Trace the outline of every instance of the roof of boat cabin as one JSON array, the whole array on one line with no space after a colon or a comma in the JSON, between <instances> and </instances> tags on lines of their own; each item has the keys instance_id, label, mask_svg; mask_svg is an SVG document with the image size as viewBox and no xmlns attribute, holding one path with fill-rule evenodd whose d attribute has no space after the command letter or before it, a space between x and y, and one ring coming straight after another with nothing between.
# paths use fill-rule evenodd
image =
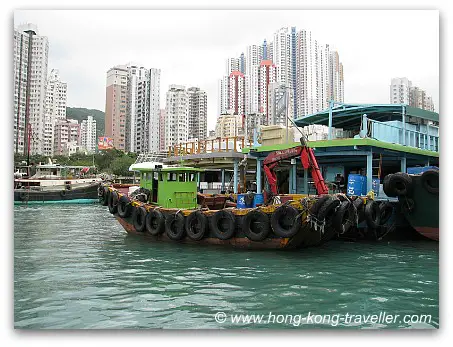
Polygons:
<instances>
[{"instance_id":1,"label":"roof of boat cabin","mask_svg":"<svg viewBox=\"0 0 453 347\"><path fill-rule=\"evenodd\" d=\"M182 172L180 171L189 172L204 172L205 170L197 168L191 167L180 167L182 166L175 167L171 167L157 168L134 166L134 170L139 171L151 171L170 172Z\"/></svg>"},{"instance_id":2,"label":"roof of boat cabin","mask_svg":"<svg viewBox=\"0 0 453 347\"><path fill-rule=\"evenodd\" d=\"M341 104L332 108L333 126L347 129L356 127L360 124L363 114L365 114L370 118L378 121L401 120L403 112L408 116L414 117L436 122L439 122L439 113L412 107L405 104ZM329 121L329 108L316 113L300 117L294 120L297 126L304 126L312 124L317 124L328 125Z\"/></svg>"}]
</instances>

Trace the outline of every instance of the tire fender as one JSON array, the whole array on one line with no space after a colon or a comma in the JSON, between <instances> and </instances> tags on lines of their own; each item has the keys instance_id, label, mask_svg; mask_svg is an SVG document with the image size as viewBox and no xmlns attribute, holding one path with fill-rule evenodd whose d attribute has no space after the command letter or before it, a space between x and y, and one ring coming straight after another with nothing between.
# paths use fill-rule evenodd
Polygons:
<instances>
[{"instance_id":1,"label":"tire fender","mask_svg":"<svg viewBox=\"0 0 453 347\"><path fill-rule=\"evenodd\" d=\"M130 200L127 196L124 195L119 198L118 205L118 215L122 218L127 218L131 215L133 211L132 209L133 207Z\"/></svg>"},{"instance_id":2,"label":"tire fender","mask_svg":"<svg viewBox=\"0 0 453 347\"><path fill-rule=\"evenodd\" d=\"M432 194L439 194L439 171L430 169L430 170L425 171L421 176L420 180L423 187L427 191Z\"/></svg>"},{"instance_id":3,"label":"tire fender","mask_svg":"<svg viewBox=\"0 0 453 347\"><path fill-rule=\"evenodd\" d=\"M114 214L118 212L118 193L115 191L113 191L109 194L108 207L111 214Z\"/></svg>"},{"instance_id":4,"label":"tire fender","mask_svg":"<svg viewBox=\"0 0 453 347\"><path fill-rule=\"evenodd\" d=\"M297 209L291 206L283 205L278 207L271 216L271 226L273 231L277 236L287 238L294 236L300 229L301 225L299 220L300 219L296 217L301 213Z\"/></svg>"},{"instance_id":5,"label":"tire fender","mask_svg":"<svg viewBox=\"0 0 453 347\"><path fill-rule=\"evenodd\" d=\"M269 218L267 214L259 210L253 210L246 214L243 221L243 230L247 238L253 241L261 241L265 239L268 235L270 231L270 227Z\"/></svg>"},{"instance_id":6,"label":"tire fender","mask_svg":"<svg viewBox=\"0 0 453 347\"><path fill-rule=\"evenodd\" d=\"M218 238L222 240L227 240L231 238L235 233L235 217L231 211L224 210L220 210L213 215L211 219L211 229L214 235Z\"/></svg>"},{"instance_id":7,"label":"tire fender","mask_svg":"<svg viewBox=\"0 0 453 347\"><path fill-rule=\"evenodd\" d=\"M196 211L187 216L185 223L185 228L187 236L194 241L198 241L202 239L206 233L207 229L207 217L200 211Z\"/></svg>"},{"instance_id":8,"label":"tire fender","mask_svg":"<svg viewBox=\"0 0 453 347\"><path fill-rule=\"evenodd\" d=\"M165 218L163 214L159 210L155 209L154 209L147 214L145 222L146 229L151 235L156 236L164 232L165 230Z\"/></svg>"},{"instance_id":9,"label":"tire fender","mask_svg":"<svg viewBox=\"0 0 453 347\"><path fill-rule=\"evenodd\" d=\"M165 227L166 235L167 235L169 239L176 241L181 240L185 235L185 230L184 225L185 219L182 213L178 212L177 213L168 215L165 221Z\"/></svg>"},{"instance_id":10,"label":"tire fender","mask_svg":"<svg viewBox=\"0 0 453 347\"><path fill-rule=\"evenodd\" d=\"M379 205L376 201L372 200L368 200L365 207L365 217L367 224L368 227L374 229L380 226L380 212Z\"/></svg>"},{"instance_id":11,"label":"tire fender","mask_svg":"<svg viewBox=\"0 0 453 347\"><path fill-rule=\"evenodd\" d=\"M143 206L140 206L133 209L133 218L132 216L134 228L137 232L141 232L145 231L147 211L146 210Z\"/></svg>"}]
</instances>

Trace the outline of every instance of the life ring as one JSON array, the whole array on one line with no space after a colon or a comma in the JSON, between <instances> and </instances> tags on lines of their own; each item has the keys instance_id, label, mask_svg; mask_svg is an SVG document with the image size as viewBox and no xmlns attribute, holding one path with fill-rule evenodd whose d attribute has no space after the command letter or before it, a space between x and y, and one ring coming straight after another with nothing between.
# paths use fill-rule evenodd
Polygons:
<instances>
[{"instance_id":1,"label":"life ring","mask_svg":"<svg viewBox=\"0 0 453 347\"><path fill-rule=\"evenodd\" d=\"M109 187L103 187L104 191L103 198L101 202L103 206L107 206L108 204L110 193L109 189L107 188Z\"/></svg>"},{"instance_id":2,"label":"life ring","mask_svg":"<svg viewBox=\"0 0 453 347\"><path fill-rule=\"evenodd\" d=\"M214 235L218 238L222 240L227 240L234 236L235 230L235 217L231 211L224 210L220 210L213 215L211 219L211 229Z\"/></svg>"},{"instance_id":3,"label":"life ring","mask_svg":"<svg viewBox=\"0 0 453 347\"><path fill-rule=\"evenodd\" d=\"M368 227L374 229L380 226L380 216L381 218L380 212L379 205L376 201L372 200L368 200L365 207L365 217L367 224Z\"/></svg>"},{"instance_id":4,"label":"life ring","mask_svg":"<svg viewBox=\"0 0 453 347\"><path fill-rule=\"evenodd\" d=\"M390 202L384 201L379 204L380 216L380 225L384 225L388 222L391 217L393 213L393 206Z\"/></svg>"},{"instance_id":5,"label":"life ring","mask_svg":"<svg viewBox=\"0 0 453 347\"><path fill-rule=\"evenodd\" d=\"M327 195L323 195L319 198L316 201L311 207L309 211L310 215L314 216L316 217L319 211L319 210L324 203L324 202L328 200L330 196L326 194Z\"/></svg>"},{"instance_id":6,"label":"life ring","mask_svg":"<svg viewBox=\"0 0 453 347\"><path fill-rule=\"evenodd\" d=\"M134 227L137 232L142 232L145 230L146 224L146 219L147 213L146 209L142 206L140 206L133 209L133 223Z\"/></svg>"},{"instance_id":7,"label":"life ring","mask_svg":"<svg viewBox=\"0 0 453 347\"><path fill-rule=\"evenodd\" d=\"M118 214L121 218L125 218L129 217L132 213L133 212L132 209L133 207L130 200L127 196L124 195L119 199L118 204Z\"/></svg>"},{"instance_id":8,"label":"life ring","mask_svg":"<svg viewBox=\"0 0 453 347\"><path fill-rule=\"evenodd\" d=\"M352 226L356 224L357 218L357 210L353 203L347 200L341 202L341 203L334 216L332 220L332 225L339 234L343 234L349 230Z\"/></svg>"},{"instance_id":9,"label":"life ring","mask_svg":"<svg viewBox=\"0 0 453 347\"><path fill-rule=\"evenodd\" d=\"M158 210L154 209L147 214L145 221L146 229L151 235L156 236L162 233L165 229L165 218L163 214Z\"/></svg>"},{"instance_id":10,"label":"life ring","mask_svg":"<svg viewBox=\"0 0 453 347\"><path fill-rule=\"evenodd\" d=\"M330 220L331 218L334 214L337 208L340 204L340 200L335 197L330 196L322 205L319 209L319 211L317 215L317 219L320 221L326 220Z\"/></svg>"},{"instance_id":11,"label":"life ring","mask_svg":"<svg viewBox=\"0 0 453 347\"><path fill-rule=\"evenodd\" d=\"M291 206L283 205L278 207L271 216L271 226L273 231L277 236L287 238L294 236L299 230L301 226L297 217L300 213L297 209Z\"/></svg>"},{"instance_id":12,"label":"life ring","mask_svg":"<svg viewBox=\"0 0 453 347\"><path fill-rule=\"evenodd\" d=\"M398 196L408 196L411 194L413 186L412 182L412 178L407 173L400 172L390 176L387 182L387 190L386 195L391 197Z\"/></svg>"},{"instance_id":13,"label":"life ring","mask_svg":"<svg viewBox=\"0 0 453 347\"><path fill-rule=\"evenodd\" d=\"M432 194L439 194L439 172L440 171L431 169L426 171L422 174L420 179L421 183L425 190Z\"/></svg>"},{"instance_id":14,"label":"life ring","mask_svg":"<svg viewBox=\"0 0 453 347\"><path fill-rule=\"evenodd\" d=\"M196 211L188 215L185 221L185 229L188 237L193 240L197 241L201 240L204 236L206 232L207 228L207 217L200 211Z\"/></svg>"},{"instance_id":15,"label":"life ring","mask_svg":"<svg viewBox=\"0 0 453 347\"><path fill-rule=\"evenodd\" d=\"M165 230L167 235L170 239L175 241L180 240L184 237L185 232L184 225L184 221L185 223L184 216L179 212L177 213L168 215L165 221Z\"/></svg>"},{"instance_id":16,"label":"life ring","mask_svg":"<svg viewBox=\"0 0 453 347\"><path fill-rule=\"evenodd\" d=\"M270 231L269 219L268 215L263 212L259 210L253 210L246 214L243 221L243 230L247 238L253 241L261 241L265 239L268 235Z\"/></svg>"},{"instance_id":17,"label":"life ring","mask_svg":"<svg viewBox=\"0 0 453 347\"><path fill-rule=\"evenodd\" d=\"M112 191L109 195L108 205L109 211L112 215L113 214L117 213L118 209L118 194L116 191Z\"/></svg>"}]
</instances>

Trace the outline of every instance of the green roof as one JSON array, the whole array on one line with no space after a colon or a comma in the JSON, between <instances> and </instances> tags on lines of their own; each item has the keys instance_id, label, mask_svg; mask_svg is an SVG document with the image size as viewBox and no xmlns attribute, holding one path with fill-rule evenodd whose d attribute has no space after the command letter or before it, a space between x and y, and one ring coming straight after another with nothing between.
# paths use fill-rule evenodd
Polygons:
<instances>
[{"instance_id":1,"label":"green roof","mask_svg":"<svg viewBox=\"0 0 453 347\"><path fill-rule=\"evenodd\" d=\"M360 138L356 139L351 138L347 139L339 139L329 140L309 141L308 146L312 148L335 147L358 146L372 146L401 152L421 155L433 157L439 157L439 152L430 151L408 146L402 146L404 145L390 143L367 138ZM253 148L244 148L242 153L249 153L253 155L253 152L259 153L276 151L299 146L301 144L297 142L289 143L265 146L261 146Z\"/></svg>"},{"instance_id":2,"label":"green roof","mask_svg":"<svg viewBox=\"0 0 453 347\"><path fill-rule=\"evenodd\" d=\"M416 117L430 121L439 122L439 115L438 113L412 107L402 104L341 104L332 108L333 126L346 129L356 127L360 124L362 116L366 114L368 118L380 121L401 120L403 109L405 106L405 114L409 116ZM312 124L317 124L328 125L329 119L329 108L322 111L295 119L296 126L304 126Z\"/></svg>"},{"instance_id":3,"label":"green roof","mask_svg":"<svg viewBox=\"0 0 453 347\"><path fill-rule=\"evenodd\" d=\"M191 167L165 167L167 168L158 169L159 171L166 172L182 171L186 171L201 172L206 171L203 169Z\"/></svg>"}]
</instances>

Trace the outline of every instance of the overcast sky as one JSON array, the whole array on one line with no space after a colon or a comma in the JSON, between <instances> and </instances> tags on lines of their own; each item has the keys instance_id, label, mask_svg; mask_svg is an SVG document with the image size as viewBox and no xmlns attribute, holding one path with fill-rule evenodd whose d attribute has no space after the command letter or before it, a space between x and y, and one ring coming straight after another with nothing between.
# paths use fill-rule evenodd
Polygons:
<instances>
[{"instance_id":1,"label":"overcast sky","mask_svg":"<svg viewBox=\"0 0 453 347\"><path fill-rule=\"evenodd\" d=\"M14 14L14 26L27 22L36 24L40 35L49 37L49 69L59 69L62 80L68 83L68 106L93 108L105 111L106 71L113 66L134 62L149 68L161 68L161 108L165 108L165 94L170 84L197 86L206 91L208 96L208 129L214 128L218 107L218 80L225 74L226 58L237 57L251 44L261 44L263 40L272 41L274 32L283 26L295 26L297 30L304 29L312 31L313 37L321 43L329 43L332 49L337 50L344 67L345 103L389 103L389 85L392 77L406 77L433 97L435 108L439 111L439 15L437 11L411 10L367 10L363 11L349 10L252 10L139 10L16 10Z\"/></svg>"}]
</instances>

